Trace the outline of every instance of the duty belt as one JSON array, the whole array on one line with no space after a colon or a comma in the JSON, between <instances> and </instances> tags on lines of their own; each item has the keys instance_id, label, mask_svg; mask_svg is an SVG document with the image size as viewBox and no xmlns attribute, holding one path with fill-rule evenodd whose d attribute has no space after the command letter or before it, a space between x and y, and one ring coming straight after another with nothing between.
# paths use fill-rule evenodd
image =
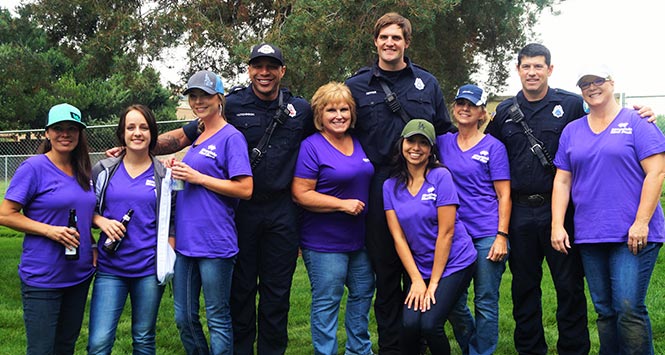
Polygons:
<instances>
[{"instance_id":1,"label":"duty belt","mask_svg":"<svg viewBox=\"0 0 665 355\"><path fill-rule=\"evenodd\" d=\"M512 202L517 204L524 205L531 207L539 207L551 203L551 193L532 194L512 193Z\"/></svg>"}]
</instances>

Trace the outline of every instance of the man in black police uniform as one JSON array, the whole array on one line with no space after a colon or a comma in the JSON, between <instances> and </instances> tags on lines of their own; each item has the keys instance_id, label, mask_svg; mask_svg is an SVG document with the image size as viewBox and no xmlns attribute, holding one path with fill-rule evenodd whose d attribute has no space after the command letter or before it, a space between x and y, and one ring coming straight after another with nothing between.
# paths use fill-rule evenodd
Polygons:
<instances>
[{"instance_id":1,"label":"man in black police uniform","mask_svg":"<svg viewBox=\"0 0 665 355\"><path fill-rule=\"evenodd\" d=\"M355 75L346 81L356 102L357 118L355 133L367 155L375 167L375 174L371 183L368 207L366 245L375 271L377 292L374 305L379 339L379 354L396 354L400 352L398 341L401 324L401 313L405 295L401 286L402 277L407 277L394 247L394 243L387 226L383 204L382 186L389 175L389 168L394 146L407 120L411 118L423 118L433 123L438 135L447 132L452 126L439 84L435 77L423 69L413 64L404 54L411 41L411 25L409 20L396 13L387 13L377 20L374 29L374 41L379 59L373 66L360 69ZM386 99L393 92L392 105L399 103L401 110L392 110Z\"/></svg>"},{"instance_id":2,"label":"man in black police uniform","mask_svg":"<svg viewBox=\"0 0 665 355\"><path fill-rule=\"evenodd\" d=\"M547 354L547 349L542 322L541 285L543 257L547 260L557 293L558 307L556 315L559 333L557 348L559 354L588 354L590 348L582 264L577 248L573 246L567 255L559 253L552 248L550 240L551 224L551 194L554 174L551 166L543 166L539 157L534 154L524 129L509 112L515 101L511 98L504 101L497 107L495 116L488 126L487 131L503 142L507 149L510 164L512 195L512 209L509 234L511 251L509 258L509 264L513 277L512 287L513 313L516 324L514 336L515 347L519 354ZM549 49L539 44L528 44L519 52L517 68L522 84L522 89L516 96L517 102L525 117L525 121L545 150L542 155L554 156L558 147L560 134L567 123L585 115L582 98L578 95L563 90L549 88L548 79L553 70ZM572 233L572 212L565 227Z\"/></svg>"},{"instance_id":3,"label":"man in black police uniform","mask_svg":"<svg viewBox=\"0 0 665 355\"><path fill-rule=\"evenodd\" d=\"M590 347L582 265L578 250L573 243L573 208L568 208L565 225L571 237L571 247L567 255L559 253L551 247L551 195L553 184L553 167L547 156L554 157L556 153L563 128L570 122L585 115L582 98L578 95L559 89L548 88L548 79L553 69L550 52L542 45L533 43L525 46L518 54L517 70L522 84L522 90L513 98L507 99L498 105L495 116L488 126L486 131L503 142L509 155L512 195L512 209L509 235L511 249L509 264L513 277L512 289L513 313L516 324L514 336L515 347L519 354L547 354L547 349L542 322L541 284L543 257L547 260L556 290L558 307L556 315L559 334L557 345L558 354L588 354ZM543 148L541 156L534 154L533 146L514 112L515 99L524 116L524 120ZM643 118L654 115L650 108L635 106Z\"/></svg>"},{"instance_id":4,"label":"man in black police uniform","mask_svg":"<svg viewBox=\"0 0 665 355\"><path fill-rule=\"evenodd\" d=\"M258 335L257 348L258 354L284 354L288 343L287 325L292 277L295 270L299 244L297 206L291 201L290 186L300 144L305 137L314 132L311 108L306 100L292 95L287 88L280 88L280 82L286 70L281 50L270 44L260 44L253 47L250 58L248 72L251 83L250 87L233 89L228 93L225 114L228 122L238 129L246 138L252 159L256 159L256 153L252 156L251 151L257 147L271 124L281 104L283 113L280 120L261 152L259 162L253 161L254 194L249 201L240 201L236 212L239 252L234 270L231 292L231 308L234 337L234 354L253 354L258 322ZM168 147L168 152L176 151L190 144L198 137L196 120L182 128L159 136L159 146ZM258 319L256 309L257 289L259 294Z\"/></svg>"}]
</instances>

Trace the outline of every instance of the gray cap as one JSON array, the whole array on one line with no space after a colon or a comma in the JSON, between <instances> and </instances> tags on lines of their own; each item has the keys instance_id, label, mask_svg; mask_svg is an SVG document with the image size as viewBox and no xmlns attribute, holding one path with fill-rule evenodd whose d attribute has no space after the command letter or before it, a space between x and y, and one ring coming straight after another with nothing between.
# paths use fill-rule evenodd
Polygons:
<instances>
[{"instance_id":1,"label":"gray cap","mask_svg":"<svg viewBox=\"0 0 665 355\"><path fill-rule=\"evenodd\" d=\"M210 71L206 70L201 70L196 73L189 78L187 85L187 89L182 93L186 95L193 89L199 89L204 91L209 94L224 94L224 89L222 81L220 77L216 74Z\"/></svg>"}]
</instances>

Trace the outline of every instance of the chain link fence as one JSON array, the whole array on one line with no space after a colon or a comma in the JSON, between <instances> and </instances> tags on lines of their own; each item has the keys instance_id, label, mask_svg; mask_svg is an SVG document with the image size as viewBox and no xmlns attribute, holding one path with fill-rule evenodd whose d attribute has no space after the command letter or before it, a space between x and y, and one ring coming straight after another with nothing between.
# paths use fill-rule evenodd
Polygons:
<instances>
[{"instance_id":1,"label":"chain link fence","mask_svg":"<svg viewBox=\"0 0 665 355\"><path fill-rule=\"evenodd\" d=\"M30 130L0 131L0 191L4 195L7 186L18 166L26 159L35 155L39 146L44 139L44 129ZM90 157L93 165L98 161L104 158L106 150L118 145L117 139L115 135L116 125L101 125L99 126L87 126L86 131L89 143ZM166 132L181 127L187 121L177 120L175 121L164 121L158 122L159 132Z\"/></svg>"}]
</instances>

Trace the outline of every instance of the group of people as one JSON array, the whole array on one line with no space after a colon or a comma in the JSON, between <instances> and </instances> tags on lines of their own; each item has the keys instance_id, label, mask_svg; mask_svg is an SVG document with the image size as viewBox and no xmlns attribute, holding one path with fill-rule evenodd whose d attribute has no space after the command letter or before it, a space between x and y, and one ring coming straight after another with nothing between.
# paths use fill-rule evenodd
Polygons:
<instances>
[{"instance_id":1,"label":"group of people","mask_svg":"<svg viewBox=\"0 0 665 355\"><path fill-rule=\"evenodd\" d=\"M156 277L158 242L176 250L173 284L176 324L187 354L254 354L285 354L290 290L299 250L307 269L312 295L310 328L315 354L338 354L337 318L345 288L349 290L345 314L346 354L372 354L368 317L374 300L379 354L420 354L426 345L434 355L451 353L444 326L449 320L463 354L493 354L498 344L499 288L507 261L513 275L512 290L515 350L520 354L547 354L542 319L542 261L547 259L557 294L558 354L589 354L590 347L583 279L585 274L598 319L601 354L653 354L651 327L645 301L647 286L665 235L665 223L658 199L665 174L665 136L644 117L652 116L650 109L621 109L614 99L614 81L607 67L595 66L582 70L577 82L582 96L547 86L553 68L549 51L540 44L528 44L517 55L522 91L499 105L492 120L486 110L487 92L475 84L461 85L450 108L446 106L437 78L411 62L404 52L411 44L411 22L397 13L387 13L376 21L373 34L378 60L342 83L332 82L318 88L310 103L279 86L287 68L280 48L266 42L253 47L248 62L250 85L225 91L221 78L207 69L193 74L184 93L197 119L181 128L158 135L153 113L143 105L132 105L122 112L116 134L122 148L91 168L81 111L66 103L51 108L40 154L27 160L18 168L0 208L0 223L26 233L19 271L29 354L72 354L81 326L88 289L93 279L88 354L111 354L117 324L128 294L131 299L134 354L155 354L155 320L166 280ZM154 156L172 153L190 147L182 161L159 162ZM201 326L199 298L203 291L209 342ZM468 286L474 281L473 314L467 305ZM68 227L68 211L76 210L77 228ZM183 190L172 192L171 179L185 181ZM89 230L94 226L102 230L98 247ZM64 253L78 247L77 261Z\"/></svg>"}]
</instances>

